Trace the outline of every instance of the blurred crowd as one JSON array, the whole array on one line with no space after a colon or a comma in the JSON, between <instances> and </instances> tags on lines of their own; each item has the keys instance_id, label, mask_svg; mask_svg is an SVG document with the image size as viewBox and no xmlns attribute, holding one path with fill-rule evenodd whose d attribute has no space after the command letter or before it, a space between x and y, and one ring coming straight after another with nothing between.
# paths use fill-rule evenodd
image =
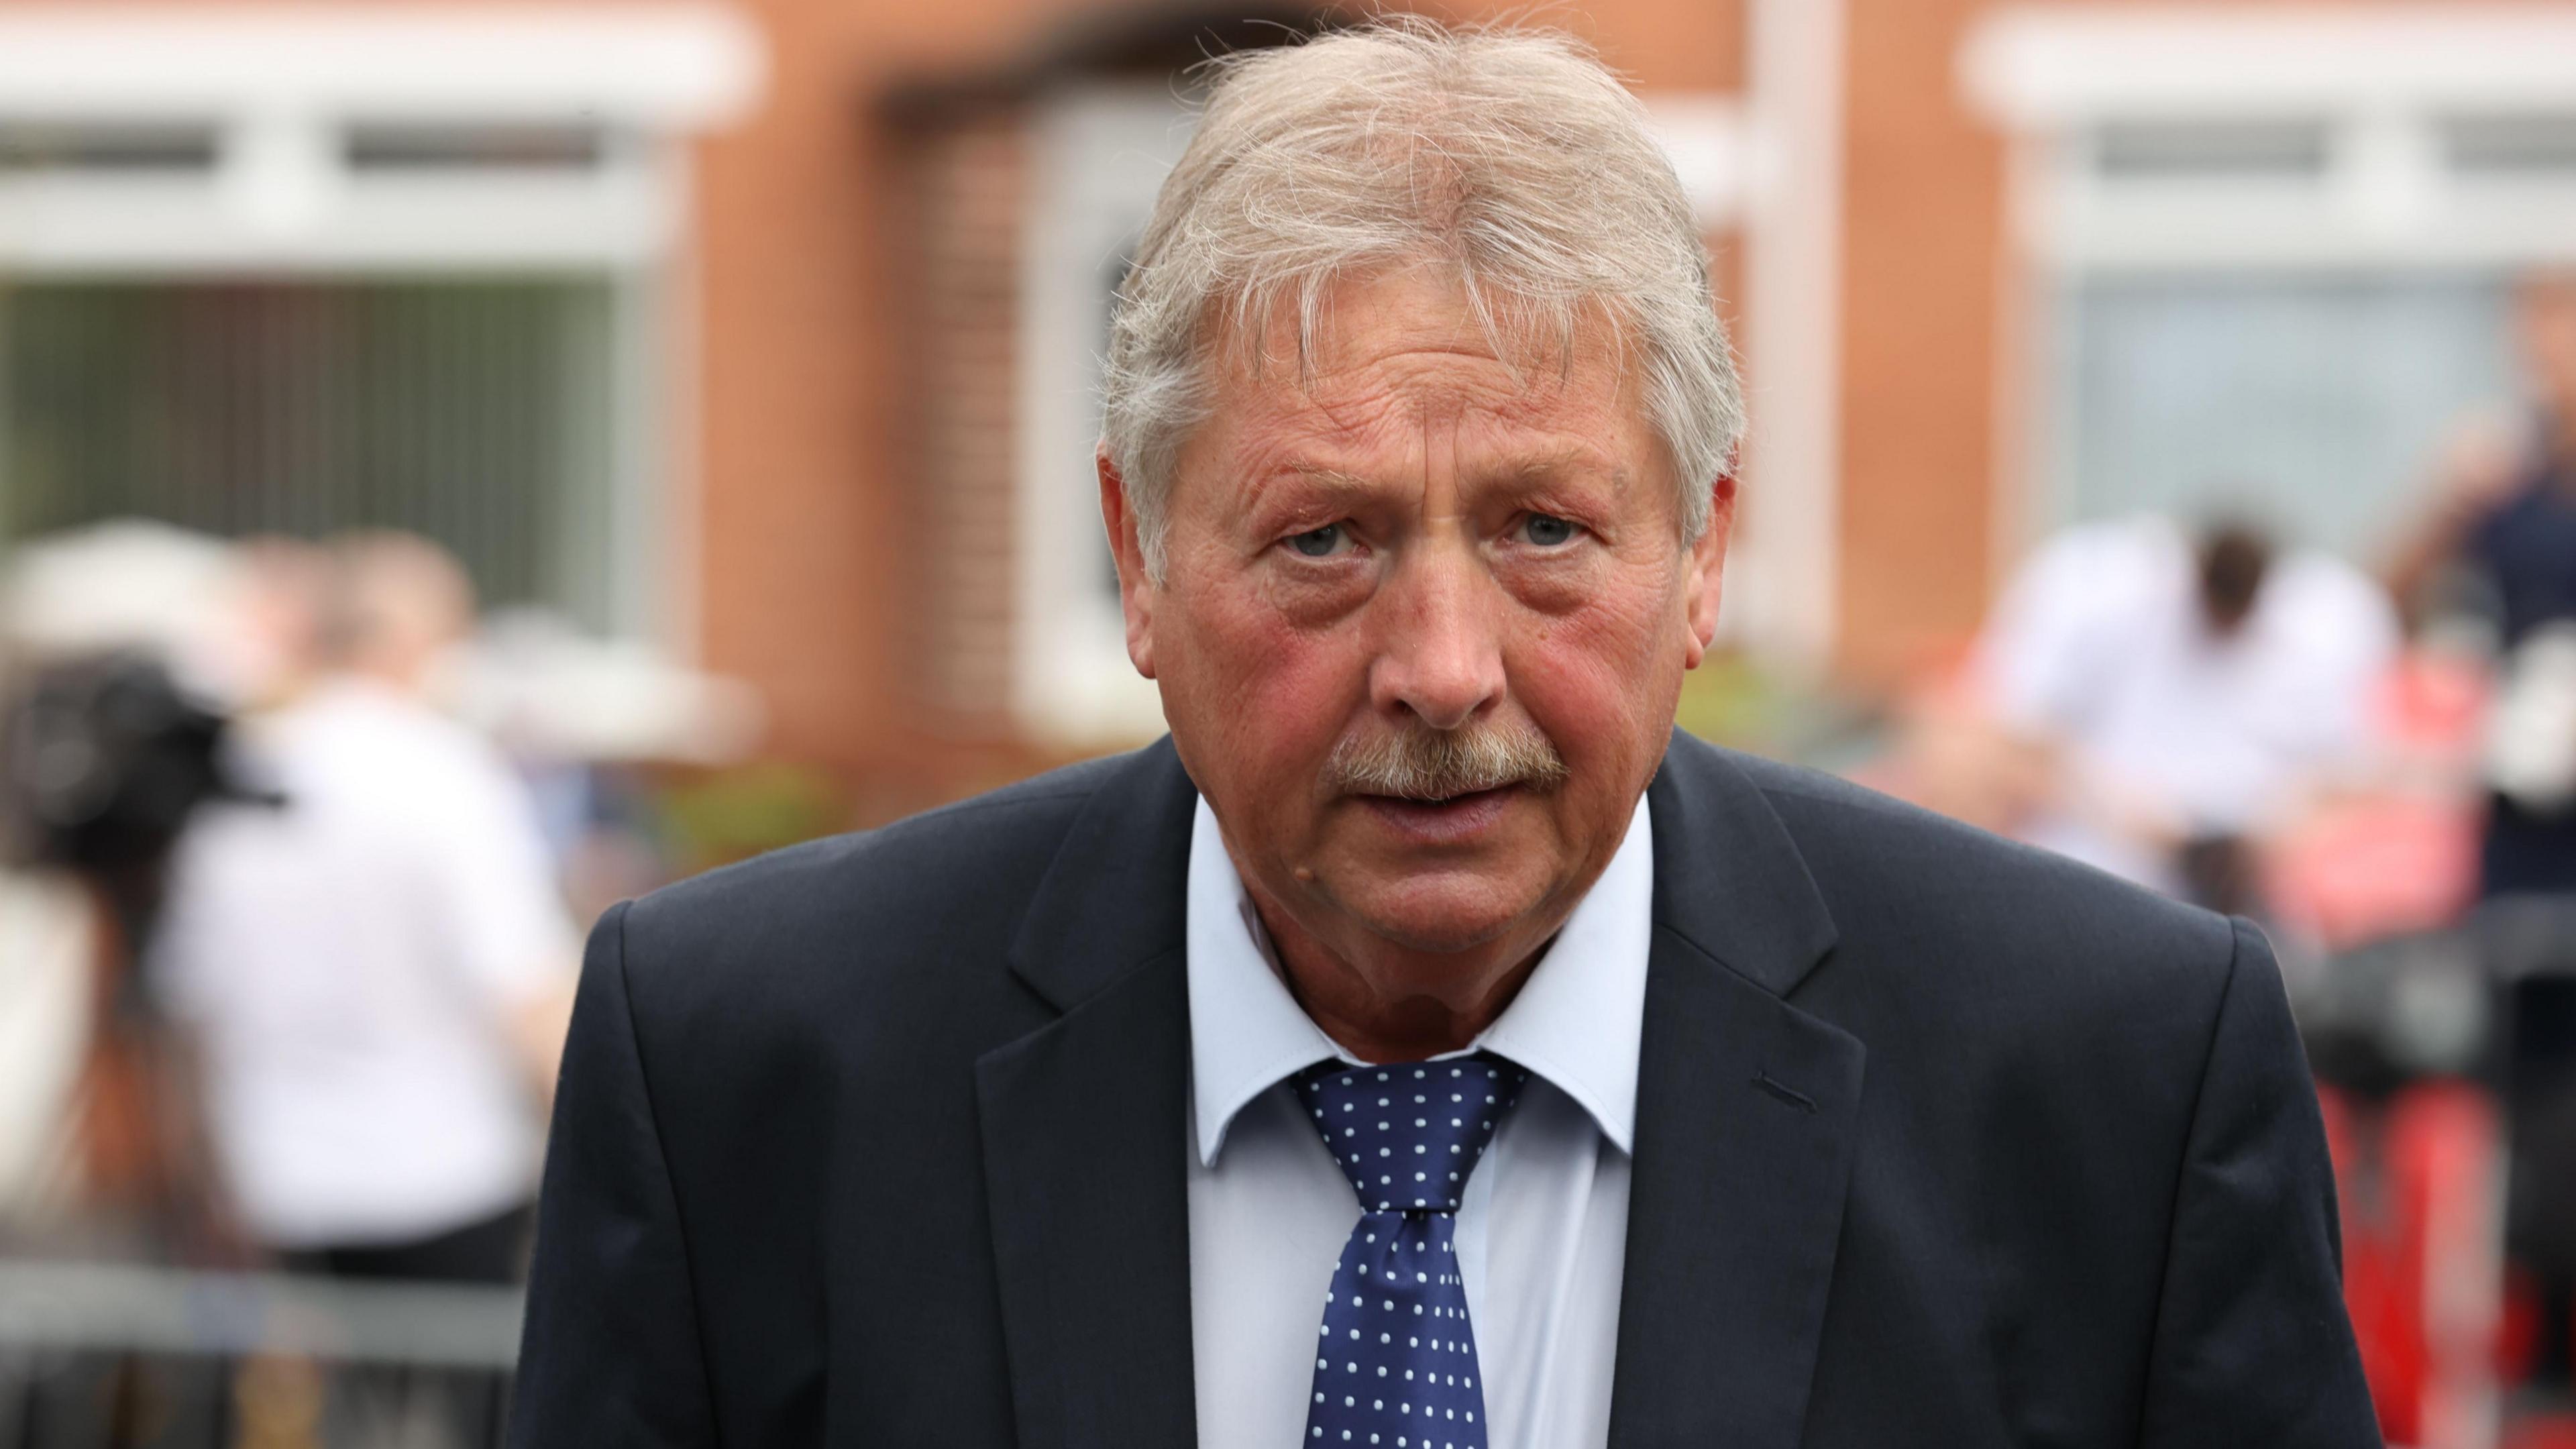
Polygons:
<instances>
[{"instance_id":1,"label":"blurred crowd","mask_svg":"<svg viewBox=\"0 0 2576 1449\"><path fill-rule=\"evenodd\" d=\"M544 1113L588 912L683 868L621 814L633 768L648 762L712 762L746 751L758 720L740 691L526 618L481 619L466 572L436 544L399 532L227 544L130 523L36 544L12 559L0 615L7 714L0 726L0 819L7 846L0 896L0 1246L20 1255L102 1255L199 1267L274 1268L353 1278L509 1283L525 1250Z\"/></svg>"},{"instance_id":2,"label":"blurred crowd","mask_svg":"<svg viewBox=\"0 0 2576 1449\"><path fill-rule=\"evenodd\" d=\"M2273 537L2260 513L2261 479L2216 479L2205 517L2142 516L2081 523L2044 542L2018 567L1966 661L1910 702L1894 748L1865 773L1896 793L2217 909L2255 913L2293 945L2317 951L2453 921L2476 900L2576 888L2576 560L2576 278L2530 279L2518 295L2520 337L2534 403L2524 419L2467 418L2427 484L2425 508L2376 569Z\"/></svg>"}]
</instances>

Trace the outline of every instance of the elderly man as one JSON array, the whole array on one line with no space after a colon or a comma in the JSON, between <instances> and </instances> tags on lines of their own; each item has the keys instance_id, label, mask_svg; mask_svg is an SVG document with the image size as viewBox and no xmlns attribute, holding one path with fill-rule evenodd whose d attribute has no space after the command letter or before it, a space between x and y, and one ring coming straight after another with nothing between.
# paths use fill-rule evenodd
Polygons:
<instances>
[{"instance_id":1,"label":"elderly man","mask_svg":"<svg viewBox=\"0 0 2576 1449\"><path fill-rule=\"evenodd\" d=\"M1690 212L1633 99L1561 36L1403 23L1232 60L1162 197L1118 304L1099 475L1137 667L1160 684L1172 737L869 835L797 849L618 908L596 930L561 1086L515 1430L518 1445L1431 1446L2353 1445L2377 1442L2337 1290L2333 1201L2315 1110L2271 955L2255 932L1804 772L1725 754L1670 732L1678 687L1715 629L1740 406Z\"/></svg>"}]
</instances>

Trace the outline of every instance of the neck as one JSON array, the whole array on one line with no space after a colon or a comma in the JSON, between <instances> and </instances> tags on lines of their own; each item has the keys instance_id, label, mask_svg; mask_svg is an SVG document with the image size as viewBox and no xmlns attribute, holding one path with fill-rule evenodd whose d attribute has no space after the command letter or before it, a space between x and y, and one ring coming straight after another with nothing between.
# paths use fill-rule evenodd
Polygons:
<instances>
[{"instance_id":1,"label":"neck","mask_svg":"<svg viewBox=\"0 0 2576 1449\"><path fill-rule=\"evenodd\" d=\"M1249 892L1274 945L1288 987L1301 1008L1329 1038L1366 1063L1418 1061L1467 1048L1503 1013L1536 967L1562 920L1549 922L1540 931L1516 930L1495 941L1460 953L1423 953L1380 941L1345 953L1302 928L1288 912L1257 891Z\"/></svg>"}]
</instances>

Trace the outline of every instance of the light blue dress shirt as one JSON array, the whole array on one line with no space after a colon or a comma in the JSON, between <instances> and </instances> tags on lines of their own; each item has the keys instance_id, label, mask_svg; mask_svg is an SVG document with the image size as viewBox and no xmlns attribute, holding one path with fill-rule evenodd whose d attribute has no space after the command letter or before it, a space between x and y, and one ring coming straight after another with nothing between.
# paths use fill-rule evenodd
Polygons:
<instances>
[{"instance_id":1,"label":"light blue dress shirt","mask_svg":"<svg viewBox=\"0 0 2576 1449\"><path fill-rule=\"evenodd\" d=\"M1594 1449L1607 1441L1625 1241L1654 874L1647 805L1640 799L1621 847L1506 1011L1468 1050L1492 1050L1529 1069L1531 1082L1470 1180L1458 1215L1457 1242L1485 1386L1491 1449ZM1302 1442L1324 1294L1360 1211L1351 1187L1300 1110L1286 1077L1327 1058L1356 1062L1305 1016L1281 978L1266 936L1203 800L1194 819L1186 899L1192 1070L1188 1184L1191 1281L1199 1442L1213 1449L1293 1449Z\"/></svg>"}]
</instances>

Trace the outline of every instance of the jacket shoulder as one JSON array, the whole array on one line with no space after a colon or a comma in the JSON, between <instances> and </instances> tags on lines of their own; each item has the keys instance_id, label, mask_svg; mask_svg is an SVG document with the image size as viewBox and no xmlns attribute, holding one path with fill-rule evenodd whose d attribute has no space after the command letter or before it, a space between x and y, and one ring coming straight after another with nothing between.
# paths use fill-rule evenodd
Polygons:
<instances>
[{"instance_id":1,"label":"jacket shoulder","mask_svg":"<svg viewBox=\"0 0 2576 1449\"><path fill-rule=\"evenodd\" d=\"M2166 1203L2230 1002L2257 1015L2287 1011L2271 950L2253 927L2162 896L2062 856L2016 843L1837 779L1749 760L1741 768L1782 823L1835 924L1835 943L1791 998L1795 1005L1866 1043L1872 1094L1902 1140L1923 1151L1922 1172L1939 1177L1950 1158L1976 1162L2027 1201L2088 1201L2108 1215L2114 1198ZM1986 1199L1976 1212L1999 1219L2022 1208Z\"/></svg>"},{"instance_id":2,"label":"jacket shoulder","mask_svg":"<svg viewBox=\"0 0 2576 1449\"><path fill-rule=\"evenodd\" d=\"M1835 945L1796 994L1800 1004L1862 1036L1882 1058L1891 1047L1931 1052L1951 1070L1981 1059L2038 1092L2121 1074L2153 1098L2186 1099L2224 1003L2236 989L2281 993L2277 967L2259 932L2053 853L2012 841L1817 771L1739 756L1727 757L1782 825L1834 924Z\"/></svg>"}]
</instances>

